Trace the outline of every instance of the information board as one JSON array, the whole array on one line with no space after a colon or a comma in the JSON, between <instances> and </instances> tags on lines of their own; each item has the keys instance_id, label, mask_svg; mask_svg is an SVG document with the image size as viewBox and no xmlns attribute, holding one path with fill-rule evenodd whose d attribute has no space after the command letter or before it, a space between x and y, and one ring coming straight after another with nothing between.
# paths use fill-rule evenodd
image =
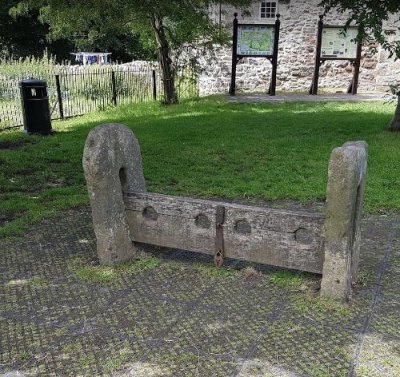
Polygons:
<instances>
[{"instance_id":1,"label":"information board","mask_svg":"<svg viewBox=\"0 0 400 377\"><path fill-rule=\"evenodd\" d=\"M340 27L323 27L322 35L321 58L344 59L356 59L357 55L357 44L356 37L357 39L358 29L355 27L350 27L345 30L344 28Z\"/></svg>"},{"instance_id":2,"label":"information board","mask_svg":"<svg viewBox=\"0 0 400 377\"><path fill-rule=\"evenodd\" d=\"M275 25L238 25L238 31L237 54L239 56L272 56L274 52Z\"/></svg>"},{"instance_id":3,"label":"information board","mask_svg":"<svg viewBox=\"0 0 400 377\"><path fill-rule=\"evenodd\" d=\"M241 59L248 57L268 59L271 63L272 67L271 74L271 79L268 92L271 96L275 96L276 90L279 45L280 25L280 15L276 14L276 20L273 25L259 24L239 24L237 17L237 13L234 14L233 29L232 61L231 82L229 92L230 95L235 95L236 89L236 71L237 65Z\"/></svg>"}]
</instances>

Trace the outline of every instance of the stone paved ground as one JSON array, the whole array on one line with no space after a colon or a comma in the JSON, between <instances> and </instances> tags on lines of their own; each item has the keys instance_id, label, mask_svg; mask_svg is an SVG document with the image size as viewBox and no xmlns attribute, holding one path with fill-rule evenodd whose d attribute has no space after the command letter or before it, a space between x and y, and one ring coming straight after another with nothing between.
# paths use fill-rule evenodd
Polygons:
<instances>
[{"instance_id":1,"label":"stone paved ground","mask_svg":"<svg viewBox=\"0 0 400 377\"><path fill-rule=\"evenodd\" d=\"M177 251L153 250L152 259L134 263L117 271L96 267L95 244L88 209L81 209L64 213L57 219L44 222L17 240L1 240L0 263L0 376L81 376L104 375L127 376L261 376L310 376L321 377L360 376L400 376L400 215L373 216L364 220L360 279L353 298L348 306L316 299L319 277L259 266L244 269L244 264L232 261L223 270L215 270L209 258Z\"/></svg>"}]
</instances>

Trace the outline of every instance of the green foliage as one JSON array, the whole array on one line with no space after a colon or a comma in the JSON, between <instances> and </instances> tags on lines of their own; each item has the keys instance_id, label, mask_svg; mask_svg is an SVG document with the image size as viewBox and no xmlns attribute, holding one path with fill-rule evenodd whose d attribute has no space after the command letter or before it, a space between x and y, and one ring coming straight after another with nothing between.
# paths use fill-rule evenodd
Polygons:
<instances>
[{"instance_id":1,"label":"green foliage","mask_svg":"<svg viewBox=\"0 0 400 377\"><path fill-rule=\"evenodd\" d=\"M0 40L0 58L11 57L15 59L31 56L40 57L43 51L47 51L51 54L57 56L59 60L69 58L69 53L72 49L72 43L62 38L60 40L52 42L48 40L47 35L49 32L49 25L38 22L38 11L26 9L23 15L19 15L11 16L9 12L12 7L17 5L20 0L2 0L0 3L0 23L1 27Z\"/></svg>"},{"instance_id":2,"label":"green foliage","mask_svg":"<svg viewBox=\"0 0 400 377\"><path fill-rule=\"evenodd\" d=\"M23 115L21 111L20 89L19 84L22 79L33 78L44 79L47 83L50 109L52 118L56 119L60 117L55 74L60 74L61 92L64 103L64 116L68 117L113 107L113 97L112 72L114 73L117 104L149 101L153 101L153 87L152 70L156 72L157 99L162 98L162 92L160 72L156 63L144 62L138 66L129 67L115 64L103 65L72 66L68 64L56 64L54 57L44 54L42 58L28 57L24 59L0 59L0 130L23 124ZM180 98L192 98L198 96L197 85L197 74L188 68L176 72L177 82L177 88Z\"/></svg>"},{"instance_id":3,"label":"green foliage","mask_svg":"<svg viewBox=\"0 0 400 377\"><path fill-rule=\"evenodd\" d=\"M136 67L130 67L114 64L102 65L72 66L68 64L56 64L55 58L45 53L41 58L29 57L21 59L0 58L0 112L2 116L0 122L0 129L18 125L23 123L22 116L19 83L22 79L33 78L44 79L47 83L50 107L53 119L59 117L57 102L57 93L55 75L60 74L62 99L67 99L66 106L64 104L64 116L80 115L95 110L102 110L112 106L113 89L111 75L114 71L116 95L118 103L127 103L147 101L153 101L153 91L152 70L156 70L156 83L158 99L162 96L160 73L156 62L146 62ZM175 72L177 80L177 91L181 98L192 98L198 96L197 87L197 74L187 67Z\"/></svg>"},{"instance_id":4,"label":"green foliage","mask_svg":"<svg viewBox=\"0 0 400 377\"><path fill-rule=\"evenodd\" d=\"M131 32L117 33L97 33L95 27L84 33L78 32L61 35L54 39L51 35L51 28L44 15L46 13L44 9L40 11L29 6L28 2L20 2L20 0L1 0L0 5L0 23L1 27L0 40L0 57L11 57L15 59L24 58L28 56L40 57L46 51L55 56L58 62L71 59L70 52L75 50L104 51L112 52L112 60L126 62L133 59L146 60L153 60L157 57L154 52L154 46L149 47L148 43L143 43L140 34Z\"/></svg>"},{"instance_id":5,"label":"green foliage","mask_svg":"<svg viewBox=\"0 0 400 377\"><path fill-rule=\"evenodd\" d=\"M15 15L26 14L31 9L40 8L40 19L51 24L51 37L56 39L67 36L79 39L79 36L84 36L86 42L90 44L101 38L106 38L110 35L121 34L127 35L133 32L149 47L155 48L157 44L154 35L155 31L152 25L156 18L162 19L170 48L175 49L187 43L209 44L221 37L221 33L211 21L208 16L208 6L213 2L208 0L174 0L168 1L148 0L143 1L139 0L89 0L85 1L73 0L66 2L62 0L29 0L20 2L12 9ZM250 0L226 0L221 3L243 6L250 4Z\"/></svg>"},{"instance_id":6,"label":"green foliage","mask_svg":"<svg viewBox=\"0 0 400 377\"><path fill-rule=\"evenodd\" d=\"M138 260L113 267L101 266L93 266L89 265L83 260L77 259L69 266L69 270L81 279L93 282L102 283L109 283L121 277L133 275L139 272L151 269L154 269L158 267L160 263L157 258L152 257L147 259Z\"/></svg>"},{"instance_id":7,"label":"green foliage","mask_svg":"<svg viewBox=\"0 0 400 377\"><path fill-rule=\"evenodd\" d=\"M154 52L158 54L163 78L164 92L164 103L169 104L178 102L175 87L175 72L179 65L179 58L183 56L182 51L189 45L195 45L198 50L211 49L215 44L228 40L228 34L222 31L210 18L208 14L208 8L213 2L209 0L171 0L167 1L151 0L71 0L67 2L63 0L26 0L18 3L13 9L15 14L25 14L31 9L40 9L40 19L51 25L51 37L55 39L63 37L72 38L83 34L90 45L97 40L108 36L121 34L126 35L133 34L139 36L141 41L148 41L142 46L153 46ZM248 0L225 0L220 2L244 7L252 2ZM188 61L195 63L195 58Z\"/></svg>"},{"instance_id":8,"label":"green foliage","mask_svg":"<svg viewBox=\"0 0 400 377\"><path fill-rule=\"evenodd\" d=\"M237 276L238 275L238 271L230 268L218 268L211 264L195 263L194 262L193 266L196 272L208 278L220 277L221 278L233 278Z\"/></svg>"},{"instance_id":9,"label":"green foliage","mask_svg":"<svg viewBox=\"0 0 400 377\"><path fill-rule=\"evenodd\" d=\"M292 288L296 288L300 286L304 281L305 274L301 274L297 272L288 271L286 270L281 270L283 271L278 271L269 273L268 276L270 282L279 288L286 288L284 289Z\"/></svg>"},{"instance_id":10,"label":"green foliage","mask_svg":"<svg viewBox=\"0 0 400 377\"><path fill-rule=\"evenodd\" d=\"M357 275L356 284L360 286L361 287L365 287L373 283L375 277L369 272L364 270L360 270Z\"/></svg>"},{"instance_id":11,"label":"green foliage","mask_svg":"<svg viewBox=\"0 0 400 377\"><path fill-rule=\"evenodd\" d=\"M312 298L310 297L297 295L294 299L294 306L296 311L305 316L309 315L318 317L323 318L327 316L342 318L348 318L351 316L351 312L347 304L343 304L337 301L331 299L323 298Z\"/></svg>"},{"instance_id":12,"label":"green foliage","mask_svg":"<svg viewBox=\"0 0 400 377\"><path fill-rule=\"evenodd\" d=\"M20 109L20 102L19 83L21 79L38 78L45 80L50 85L54 80L55 69L57 66L55 56L50 55L45 51L42 56L28 56L24 58L15 59L13 58L0 58L0 112L7 103L7 101L12 101L16 106L18 110ZM0 127L3 128L4 124Z\"/></svg>"},{"instance_id":13,"label":"green foliage","mask_svg":"<svg viewBox=\"0 0 400 377\"><path fill-rule=\"evenodd\" d=\"M22 58L17 59L11 58L0 58L0 71L1 73L0 78L5 78L12 79L19 78L23 75L39 75L42 77L48 74L49 71L53 71L56 64L55 57L49 54L45 51L41 56L37 57L33 56L29 56Z\"/></svg>"},{"instance_id":14,"label":"green foliage","mask_svg":"<svg viewBox=\"0 0 400 377\"><path fill-rule=\"evenodd\" d=\"M373 38L382 45L384 49L390 52L390 55L400 58L400 40L396 39L390 38L397 31L385 29L384 23L392 16L398 17L397 13L400 12L400 2L397 0L389 0L379 1L371 0L367 1L363 0L322 0L320 5L324 6L326 13L334 9L342 13L348 14L348 24L354 22L361 26L361 34L358 38L369 40Z\"/></svg>"}]
</instances>

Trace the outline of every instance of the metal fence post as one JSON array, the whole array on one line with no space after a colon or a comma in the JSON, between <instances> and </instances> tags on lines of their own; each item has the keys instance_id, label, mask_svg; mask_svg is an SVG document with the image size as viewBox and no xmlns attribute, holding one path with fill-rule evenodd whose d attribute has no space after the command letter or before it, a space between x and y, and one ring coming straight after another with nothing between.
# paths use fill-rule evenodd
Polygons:
<instances>
[{"instance_id":1,"label":"metal fence post","mask_svg":"<svg viewBox=\"0 0 400 377\"><path fill-rule=\"evenodd\" d=\"M114 106L118 105L117 104L117 96L116 85L115 72L113 71L111 71L111 75L112 91L112 101Z\"/></svg>"},{"instance_id":2,"label":"metal fence post","mask_svg":"<svg viewBox=\"0 0 400 377\"><path fill-rule=\"evenodd\" d=\"M58 107L59 105L60 118L63 119L64 119L63 103L62 98L62 94L61 90L60 79L59 74L56 74L55 77L57 93Z\"/></svg>"},{"instance_id":3,"label":"metal fence post","mask_svg":"<svg viewBox=\"0 0 400 377\"><path fill-rule=\"evenodd\" d=\"M54 82L54 95L52 103L51 114L60 119L64 119L77 116L104 109L109 105L113 106L125 102L157 101L163 90L160 84L160 74L156 67L151 66L137 70L112 70L98 68L92 71L77 69L60 70L55 72L51 70L43 72L44 77ZM6 129L22 126L23 122L19 98L17 94L18 87L15 80L10 76L0 80L6 97L11 100L5 102L0 110L0 132ZM186 75L182 81L181 86L185 96L198 95L198 79L193 71L187 71ZM26 72L19 75L22 80L28 73Z\"/></svg>"},{"instance_id":4,"label":"metal fence post","mask_svg":"<svg viewBox=\"0 0 400 377\"><path fill-rule=\"evenodd\" d=\"M157 93L156 76L156 72L153 68L152 73L152 77L153 93L153 98L155 102L157 99Z\"/></svg>"}]
</instances>

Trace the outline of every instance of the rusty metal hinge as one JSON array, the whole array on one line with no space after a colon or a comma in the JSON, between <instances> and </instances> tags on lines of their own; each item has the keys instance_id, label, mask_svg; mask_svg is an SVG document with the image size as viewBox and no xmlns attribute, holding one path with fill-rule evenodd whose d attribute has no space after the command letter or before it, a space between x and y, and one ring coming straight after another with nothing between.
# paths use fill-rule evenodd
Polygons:
<instances>
[{"instance_id":1,"label":"rusty metal hinge","mask_svg":"<svg viewBox=\"0 0 400 377\"><path fill-rule=\"evenodd\" d=\"M223 206L217 206L216 213L216 228L215 251L214 262L216 266L217 267L221 267L223 263L224 253L224 245L223 226L225 219L225 207Z\"/></svg>"}]
</instances>

